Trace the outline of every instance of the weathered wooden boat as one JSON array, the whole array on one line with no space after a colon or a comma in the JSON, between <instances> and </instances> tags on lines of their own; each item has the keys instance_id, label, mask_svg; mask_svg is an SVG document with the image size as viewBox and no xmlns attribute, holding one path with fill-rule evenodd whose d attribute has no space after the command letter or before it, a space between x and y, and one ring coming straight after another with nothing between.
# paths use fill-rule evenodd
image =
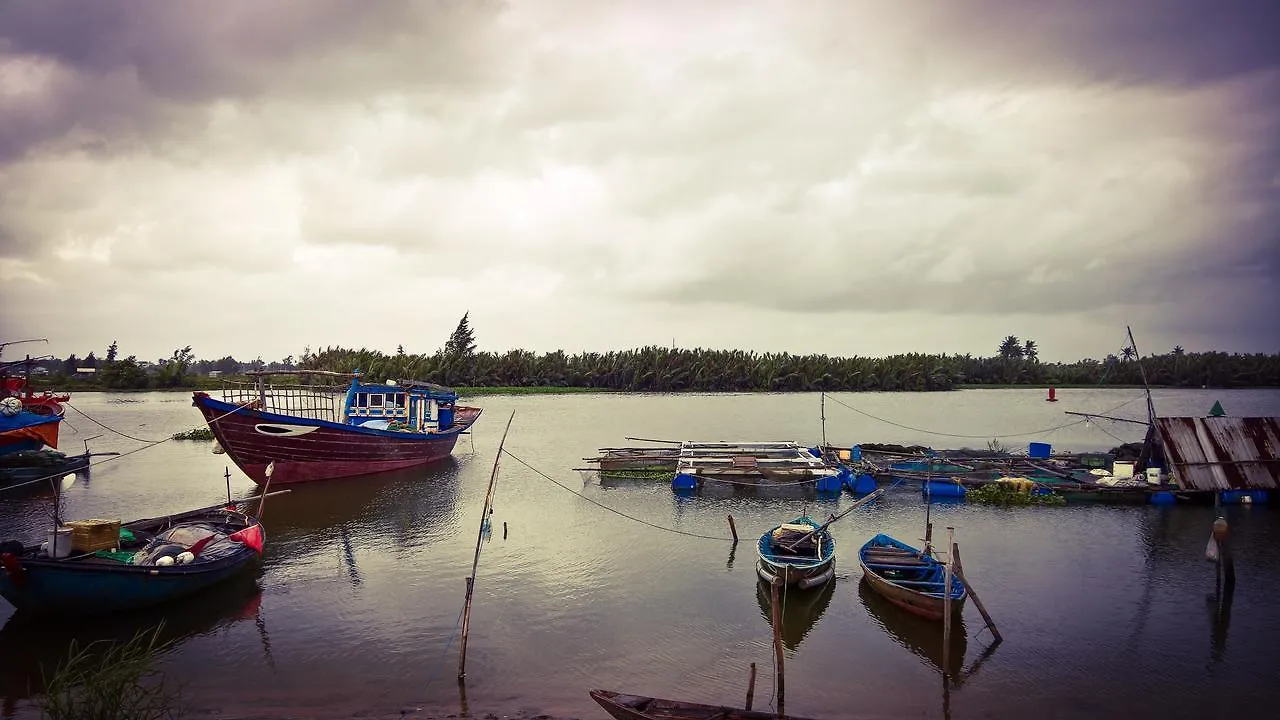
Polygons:
<instances>
[{"instance_id":1,"label":"weathered wooden boat","mask_svg":"<svg viewBox=\"0 0 1280 720\"><path fill-rule=\"evenodd\" d=\"M860 548L859 559L864 575L871 589L905 610L933 620L941 620L944 615L944 602L945 566L932 553L920 550L884 534L877 534ZM959 612L967 596L967 590L960 578L952 576L951 581L951 612Z\"/></svg>"},{"instance_id":2,"label":"weathered wooden boat","mask_svg":"<svg viewBox=\"0 0 1280 720\"><path fill-rule=\"evenodd\" d=\"M46 545L27 546L13 540L0 543L0 594L21 612L36 614L93 615L150 607L197 592L245 571L261 557L265 536L258 518L236 511L217 507L163 517L139 520L120 525L108 525L109 530L119 535L115 543L106 548L64 555L66 551ZM71 539L55 535L57 542L75 542Z\"/></svg>"},{"instance_id":3,"label":"weathered wooden boat","mask_svg":"<svg viewBox=\"0 0 1280 720\"><path fill-rule=\"evenodd\" d=\"M479 408L457 406L458 395L448 388L422 381L404 380L375 384L360 383L360 373L343 374L314 371L249 373L256 376L255 384L243 385L233 383L224 388L221 402L200 391L193 394L193 404L200 410L220 446L242 471L258 484L264 484L267 464L275 462L274 483L294 483L374 474L425 465L451 455L459 436L470 428L482 412ZM266 375L349 377L350 383L343 391L333 386L311 385L286 387L266 385Z\"/></svg>"},{"instance_id":4,"label":"weathered wooden boat","mask_svg":"<svg viewBox=\"0 0 1280 720\"><path fill-rule=\"evenodd\" d=\"M758 552L757 573L764 582L772 583L775 578L780 578L784 584L804 589L815 587L828 582L834 577L834 563L836 555L835 541L826 527L803 515L789 523L780 524L762 535L758 542Z\"/></svg>"},{"instance_id":5,"label":"weathered wooden boat","mask_svg":"<svg viewBox=\"0 0 1280 720\"><path fill-rule=\"evenodd\" d=\"M713 705L626 694L610 691L594 689L589 691L589 695L613 717L619 720L770 720L779 716L773 712L756 711ZM789 720L810 720L801 717L788 714Z\"/></svg>"},{"instance_id":6,"label":"weathered wooden boat","mask_svg":"<svg viewBox=\"0 0 1280 720\"><path fill-rule=\"evenodd\" d=\"M47 390L36 394L30 382L31 369L40 361L47 358L33 358L28 356L23 360L0 363L0 398L17 397L22 404L23 409L38 415L63 417L65 410L61 404L70 400L70 395L65 393L57 393Z\"/></svg>"},{"instance_id":7,"label":"weathered wooden boat","mask_svg":"<svg viewBox=\"0 0 1280 720\"><path fill-rule=\"evenodd\" d=\"M4 454L0 454L0 489L41 484L46 490L49 483L41 483L42 480L57 480L68 474L79 474L88 472L91 454L87 452L72 457L53 450L46 450L26 451Z\"/></svg>"}]
</instances>

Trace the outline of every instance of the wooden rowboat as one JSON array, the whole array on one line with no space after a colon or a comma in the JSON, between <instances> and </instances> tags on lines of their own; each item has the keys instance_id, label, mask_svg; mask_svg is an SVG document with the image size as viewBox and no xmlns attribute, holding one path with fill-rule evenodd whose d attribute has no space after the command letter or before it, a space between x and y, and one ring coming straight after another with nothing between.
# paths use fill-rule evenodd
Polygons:
<instances>
[{"instance_id":1,"label":"wooden rowboat","mask_svg":"<svg viewBox=\"0 0 1280 720\"><path fill-rule=\"evenodd\" d=\"M780 578L784 584L806 589L824 584L834 578L835 543L829 531L805 515L788 523L776 526L761 536L758 542L758 552L757 573L765 582L772 583L775 577Z\"/></svg>"},{"instance_id":2,"label":"wooden rowboat","mask_svg":"<svg viewBox=\"0 0 1280 720\"><path fill-rule=\"evenodd\" d=\"M590 696L613 717L619 720L771 720L780 716L772 712L754 711L728 707L625 694L603 690L589 690ZM791 720L810 720L799 716L786 715Z\"/></svg>"},{"instance_id":3,"label":"wooden rowboat","mask_svg":"<svg viewBox=\"0 0 1280 720\"><path fill-rule=\"evenodd\" d=\"M861 547L859 558L864 574L871 589L905 610L932 620L942 620L944 615L944 565L930 553L922 551L883 534L878 534ZM968 594L965 584L954 575L951 579L951 608L953 613L959 612Z\"/></svg>"}]
</instances>

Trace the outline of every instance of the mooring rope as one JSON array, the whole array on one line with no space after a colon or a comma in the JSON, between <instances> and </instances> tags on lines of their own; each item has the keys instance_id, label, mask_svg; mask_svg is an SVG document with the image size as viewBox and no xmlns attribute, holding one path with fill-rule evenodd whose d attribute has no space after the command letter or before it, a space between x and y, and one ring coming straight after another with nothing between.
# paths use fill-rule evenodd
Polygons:
<instances>
[{"instance_id":1,"label":"mooring rope","mask_svg":"<svg viewBox=\"0 0 1280 720\"><path fill-rule=\"evenodd\" d=\"M173 440L173 437L153 441L134 438L111 428L84 413L68 403L62 403L104 428L114 433L133 440L146 443L142 446L126 452L95 462L91 461L84 469L95 467L142 451ZM0 493L9 490L13 490L67 475L78 471L62 471L21 483L0 488ZM215 423L247 406L252 402L238 405L233 409L214 418L210 423ZM198 425L191 429L198 429Z\"/></svg>"},{"instance_id":2,"label":"mooring rope","mask_svg":"<svg viewBox=\"0 0 1280 720\"><path fill-rule=\"evenodd\" d=\"M571 488L561 483L513 454L504 448L503 453L533 472L564 490L603 509L646 526L680 535L703 539L723 541L731 541L735 538L729 537L704 535L690 532L655 524L628 514L606 505L575 491Z\"/></svg>"},{"instance_id":3,"label":"mooring rope","mask_svg":"<svg viewBox=\"0 0 1280 720\"><path fill-rule=\"evenodd\" d=\"M162 440L154 440L139 438L117 430L112 428L80 410L69 402L62 404L70 408L84 417L107 431L134 441L151 444L159 444L168 440L169 438Z\"/></svg>"}]
</instances>

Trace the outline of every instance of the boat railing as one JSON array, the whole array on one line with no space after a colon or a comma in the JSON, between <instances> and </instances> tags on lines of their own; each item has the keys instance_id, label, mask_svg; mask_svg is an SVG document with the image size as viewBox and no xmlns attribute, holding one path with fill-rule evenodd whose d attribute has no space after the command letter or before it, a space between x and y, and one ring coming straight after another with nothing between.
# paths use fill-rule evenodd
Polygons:
<instances>
[{"instance_id":1,"label":"boat railing","mask_svg":"<svg viewBox=\"0 0 1280 720\"><path fill-rule=\"evenodd\" d=\"M272 413L337 422L339 415L338 405L346 390L346 386L330 385L303 385L264 383L260 376L257 382L224 381L222 388L222 398L224 402Z\"/></svg>"}]
</instances>

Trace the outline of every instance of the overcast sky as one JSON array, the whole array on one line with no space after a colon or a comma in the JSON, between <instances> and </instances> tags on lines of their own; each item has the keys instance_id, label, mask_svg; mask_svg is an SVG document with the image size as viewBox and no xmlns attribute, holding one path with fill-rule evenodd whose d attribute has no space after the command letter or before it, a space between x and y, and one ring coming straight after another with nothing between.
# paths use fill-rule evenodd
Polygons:
<instances>
[{"instance_id":1,"label":"overcast sky","mask_svg":"<svg viewBox=\"0 0 1280 720\"><path fill-rule=\"evenodd\" d=\"M278 358L324 345L432 352L468 310L480 350L610 350L651 344L851 355L921 351L991 354L1006 333L1037 340L1044 360L1072 360L1119 351L1130 323L1143 353L1170 349L1280 352L1280 4L1272 0L915 0L592 2L569 0L433 2L96 0L0 0L0 339L50 338L5 352L101 353L115 339L124 353L151 360L189 343L199 357Z\"/></svg>"}]
</instances>

